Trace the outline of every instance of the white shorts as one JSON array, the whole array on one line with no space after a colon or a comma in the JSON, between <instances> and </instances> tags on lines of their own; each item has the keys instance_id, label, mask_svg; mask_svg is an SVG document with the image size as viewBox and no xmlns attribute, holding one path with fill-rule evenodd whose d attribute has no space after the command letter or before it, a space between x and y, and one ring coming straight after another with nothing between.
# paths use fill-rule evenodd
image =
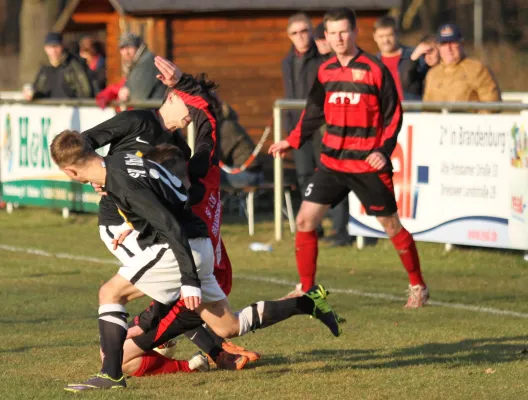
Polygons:
<instances>
[{"instance_id":1,"label":"white shorts","mask_svg":"<svg viewBox=\"0 0 528 400\"><path fill-rule=\"evenodd\" d=\"M181 281L181 275L179 266L174 254L167 244L158 244L142 250L137 243L137 234L136 230L128 236L123 243L124 247L120 246L116 251L113 250L112 239L109 234L117 233L120 227L108 227L100 226L100 232L101 238L110 250L123 264L117 273L133 284L146 295L161 303L168 304L178 299L180 295ZM202 302L207 303L221 300L226 297L217 282L213 274L214 266L214 251L209 238L196 238L189 241L201 286Z\"/></svg>"}]
</instances>

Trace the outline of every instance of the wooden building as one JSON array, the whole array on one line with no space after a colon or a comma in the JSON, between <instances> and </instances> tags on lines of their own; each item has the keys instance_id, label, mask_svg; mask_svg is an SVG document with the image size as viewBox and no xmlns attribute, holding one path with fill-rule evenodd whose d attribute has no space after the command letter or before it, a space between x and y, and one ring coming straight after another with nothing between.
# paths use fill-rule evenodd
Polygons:
<instances>
[{"instance_id":1,"label":"wooden building","mask_svg":"<svg viewBox=\"0 0 528 400\"><path fill-rule=\"evenodd\" d=\"M372 39L372 27L375 19L401 4L400 0L162 0L70 0L54 27L55 31L74 32L83 31L104 33L107 56L107 77L110 83L120 80L121 63L118 46L119 36L125 32L133 32L141 35L151 50L176 62L183 71L191 73L205 72L220 85L219 95L236 109L244 126L254 135L258 136L272 117L272 107L274 100L283 96L283 87L281 73L281 61L291 47L286 32L287 18L298 10L306 11L312 18L314 25L320 22L326 9L338 6L348 6L356 10L360 32L358 41L361 47L374 53L377 49Z\"/></svg>"}]
</instances>

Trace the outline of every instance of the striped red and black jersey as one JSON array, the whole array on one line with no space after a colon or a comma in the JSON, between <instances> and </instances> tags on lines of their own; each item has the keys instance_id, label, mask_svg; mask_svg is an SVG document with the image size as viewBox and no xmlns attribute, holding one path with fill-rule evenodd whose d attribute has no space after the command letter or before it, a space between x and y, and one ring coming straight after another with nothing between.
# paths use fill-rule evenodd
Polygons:
<instances>
[{"instance_id":1,"label":"striped red and black jersey","mask_svg":"<svg viewBox=\"0 0 528 400\"><path fill-rule=\"evenodd\" d=\"M214 99L202 88L195 78L188 74L183 74L174 88L174 93L181 97L188 109L194 125L195 133L195 139L193 155L189 161L188 167L189 177L192 183L198 183L207 176L211 165L219 165L218 151L217 120L214 110Z\"/></svg>"},{"instance_id":2,"label":"striped red and black jersey","mask_svg":"<svg viewBox=\"0 0 528 400\"><path fill-rule=\"evenodd\" d=\"M395 147L402 120L402 111L395 83L388 69L373 56L360 50L347 66L342 66L335 56L321 65L307 100L307 104L300 120L296 127L290 134L287 140L292 147L298 148L318 130L325 122L327 127L322 139L321 164L329 169L347 173L362 173L377 172L365 160L370 153L377 152L384 154L388 161L383 170L391 170L390 157Z\"/></svg>"}]
</instances>

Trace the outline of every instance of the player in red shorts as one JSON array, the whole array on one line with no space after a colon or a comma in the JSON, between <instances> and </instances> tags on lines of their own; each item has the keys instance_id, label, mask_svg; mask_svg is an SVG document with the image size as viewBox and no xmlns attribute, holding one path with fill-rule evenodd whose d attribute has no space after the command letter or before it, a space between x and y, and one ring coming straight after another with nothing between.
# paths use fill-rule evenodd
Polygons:
<instances>
[{"instance_id":1,"label":"player in red shorts","mask_svg":"<svg viewBox=\"0 0 528 400\"><path fill-rule=\"evenodd\" d=\"M402 110L393 78L387 68L373 56L358 48L356 42L358 32L355 13L346 7L328 11L324 17L325 35L336 55L321 65L307 100L307 104L299 123L286 140L273 144L268 151L276 157L293 148L299 148L324 122L328 126L322 140L321 167L314 175L305 192L305 197L297 217L296 250L296 260L301 283L288 296L300 296L314 284L318 249L318 241L315 229L329 208L338 203L352 190L364 206L367 213L376 217L391 240L409 276L409 296L406 307L413 308L424 306L430 296L421 273L419 257L414 240L399 220L393 186L390 157L395 147L402 120Z\"/></svg>"}]
</instances>

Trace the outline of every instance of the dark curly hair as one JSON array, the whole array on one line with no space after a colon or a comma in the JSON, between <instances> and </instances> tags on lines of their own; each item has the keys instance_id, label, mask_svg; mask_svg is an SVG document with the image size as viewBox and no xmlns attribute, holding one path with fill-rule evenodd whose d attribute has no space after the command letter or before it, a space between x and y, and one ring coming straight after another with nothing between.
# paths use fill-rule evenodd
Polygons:
<instances>
[{"instance_id":1,"label":"dark curly hair","mask_svg":"<svg viewBox=\"0 0 528 400\"><path fill-rule=\"evenodd\" d=\"M215 92L219 85L209 79L206 73L200 73L194 76L190 74L183 73L177 84L177 89L188 94L203 97L210 105L212 110L216 110L220 105L220 103ZM163 99L163 103L165 102L169 94L173 88L168 88Z\"/></svg>"}]
</instances>

